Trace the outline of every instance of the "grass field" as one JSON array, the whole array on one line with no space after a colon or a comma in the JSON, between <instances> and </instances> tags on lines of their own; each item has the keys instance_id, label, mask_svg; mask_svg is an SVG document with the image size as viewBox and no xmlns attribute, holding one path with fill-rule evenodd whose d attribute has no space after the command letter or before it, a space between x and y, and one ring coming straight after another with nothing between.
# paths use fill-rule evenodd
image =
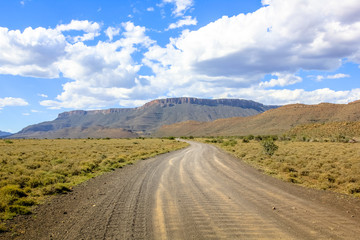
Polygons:
<instances>
[{"instance_id":1,"label":"grass field","mask_svg":"<svg viewBox=\"0 0 360 240\"><path fill-rule=\"evenodd\" d=\"M57 139L55 140L0 140L0 220L8 219L18 214L30 214L32 206L42 202L46 196L71 191L71 187L98 175L137 161L137 160L149 158L157 155L185 147L188 144L169 139ZM2 228L0 225L0 232Z\"/></svg>"},{"instance_id":2,"label":"grass field","mask_svg":"<svg viewBox=\"0 0 360 240\"><path fill-rule=\"evenodd\" d=\"M260 141L253 140L229 139L201 139L200 141L207 142L211 142L216 145L268 174L284 180L312 188L328 190L343 193L360 197L360 143L321 142L274 141L278 148L273 155L266 154Z\"/></svg>"}]
</instances>

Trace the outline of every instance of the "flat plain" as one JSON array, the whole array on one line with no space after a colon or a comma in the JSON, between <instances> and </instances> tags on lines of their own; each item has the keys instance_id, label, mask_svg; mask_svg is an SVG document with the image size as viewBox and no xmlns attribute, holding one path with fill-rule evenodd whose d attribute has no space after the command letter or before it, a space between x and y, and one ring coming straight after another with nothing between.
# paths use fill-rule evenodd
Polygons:
<instances>
[{"instance_id":1,"label":"flat plain","mask_svg":"<svg viewBox=\"0 0 360 240\"><path fill-rule=\"evenodd\" d=\"M32 210L32 206L42 202L47 196L71 191L72 187L91 178L135 162L141 159L146 159L164 153L185 147L187 143L166 139L71 139L37 140L33 139L25 140L0 140L0 221L11 218L18 214L23 215L30 214ZM6 231L4 224L0 224L0 231Z\"/></svg>"},{"instance_id":2,"label":"flat plain","mask_svg":"<svg viewBox=\"0 0 360 240\"><path fill-rule=\"evenodd\" d=\"M202 142L211 142L217 146L225 150L236 157L272 176L279 178L285 181L312 188L332 191L360 197L360 143L330 142L286 141L274 141L278 148L273 155L265 154L260 141L255 139L249 140L229 138L213 138L211 139L201 139Z\"/></svg>"},{"instance_id":3,"label":"flat plain","mask_svg":"<svg viewBox=\"0 0 360 240\"><path fill-rule=\"evenodd\" d=\"M0 239L32 240L37 239L58 239L64 240L95 239L208 239L359 239L360 229L360 211L359 207L360 199L332 192L305 188L265 175L242 161L213 146L196 142L190 142L190 147L181 150L165 154L101 175L75 187L71 192L53 198L36 208L32 216L20 216L14 220L18 227L16 232L0 234Z\"/></svg>"}]
</instances>

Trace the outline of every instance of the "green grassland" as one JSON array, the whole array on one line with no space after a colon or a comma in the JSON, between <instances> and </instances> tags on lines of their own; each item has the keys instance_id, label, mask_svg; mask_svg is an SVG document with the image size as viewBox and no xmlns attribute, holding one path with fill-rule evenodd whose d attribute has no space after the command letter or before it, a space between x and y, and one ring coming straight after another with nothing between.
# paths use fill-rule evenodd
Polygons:
<instances>
[{"instance_id":1,"label":"green grassland","mask_svg":"<svg viewBox=\"0 0 360 240\"><path fill-rule=\"evenodd\" d=\"M264 141L260 140L261 136L253 139L245 138L241 139L231 138L225 138L221 139L217 138L203 139L198 139L203 142L212 143L270 175L272 175L283 180L312 188L328 190L360 197L360 143L326 142L276 141L274 143L278 148L275 147L272 155L265 151Z\"/></svg>"},{"instance_id":2,"label":"green grassland","mask_svg":"<svg viewBox=\"0 0 360 240\"><path fill-rule=\"evenodd\" d=\"M57 139L55 140L0 140L0 220L8 219L18 214L30 214L32 206L42 202L47 196L59 193L64 193L70 191L72 187L91 178L123 166L128 164L132 164L141 159L146 159L164 153L179 149L185 147L186 143L171 139Z\"/></svg>"}]
</instances>

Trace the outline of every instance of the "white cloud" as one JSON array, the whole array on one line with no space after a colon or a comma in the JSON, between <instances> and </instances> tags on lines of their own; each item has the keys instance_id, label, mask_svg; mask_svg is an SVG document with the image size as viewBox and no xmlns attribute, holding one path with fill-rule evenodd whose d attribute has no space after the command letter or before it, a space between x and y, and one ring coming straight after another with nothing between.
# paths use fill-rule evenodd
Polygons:
<instances>
[{"instance_id":1,"label":"white cloud","mask_svg":"<svg viewBox=\"0 0 360 240\"><path fill-rule=\"evenodd\" d=\"M0 98L0 109L1 109L5 107L12 106L25 106L30 105L25 100L21 98L6 97L4 98Z\"/></svg>"},{"instance_id":2,"label":"white cloud","mask_svg":"<svg viewBox=\"0 0 360 240\"><path fill-rule=\"evenodd\" d=\"M344 0L340 2L336 0L262 0L263 7L255 12L231 17L225 16L195 31L184 30L180 36L169 39L169 43L164 47L159 46L146 35L146 28L129 22L121 24L120 28L109 27L104 31L110 41L87 42L102 33L101 24L87 21L72 21L68 24L62 24L54 28L28 28L23 31L0 28L0 74L6 74L50 78L57 78L60 74L72 80L63 85L63 92L54 99L42 101L42 105L51 108L95 108L118 104L124 106L140 103L149 99L160 97L192 96L199 97L226 97L247 98L266 103L279 104L295 102L315 103L319 101L344 102L360 98L358 89L347 91L334 91L330 89L322 89L314 91L277 89L301 82L302 78L296 75L301 70L335 71L345 60L360 64L360 14L360 6L356 0ZM170 3L174 5L173 15L180 19L168 29L194 24L197 19L185 15L194 4L192 0L162 0L163 4ZM150 68L154 74L140 75L142 66ZM336 78L347 76L338 74L323 77ZM265 75L273 75L272 79L263 81ZM134 55L140 56L141 61L134 60Z\"/></svg>"},{"instance_id":3,"label":"white cloud","mask_svg":"<svg viewBox=\"0 0 360 240\"><path fill-rule=\"evenodd\" d=\"M328 75L327 77L328 79L332 79L347 78L351 76L348 74L344 74L340 73L338 74L332 75Z\"/></svg>"},{"instance_id":4,"label":"white cloud","mask_svg":"<svg viewBox=\"0 0 360 240\"><path fill-rule=\"evenodd\" d=\"M30 116L30 113L22 113L23 116Z\"/></svg>"},{"instance_id":5,"label":"white cloud","mask_svg":"<svg viewBox=\"0 0 360 240\"><path fill-rule=\"evenodd\" d=\"M154 7L148 7L147 10L149 12L153 12L155 10Z\"/></svg>"},{"instance_id":6,"label":"white cloud","mask_svg":"<svg viewBox=\"0 0 360 240\"><path fill-rule=\"evenodd\" d=\"M350 77L350 75L341 73L340 73L333 75L329 75L325 76L321 75L316 76L316 81L321 81L325 79L337 79L346 78Z\"/></svg>"},{"instance_id":7,"label":"white cloud","mask_svg":"<svg viewBox=\"0 0 360 240\"><path fill-rule=\"evenodd\" d=\"M171 3L175 5L175 9L173 11L173 15L177 16L183 16L188 9L193 5L193 0L163 0L163 3Z\"/></svg>"},{"instance_id":8,"label":"white cloud","mask_svg":"<svg viewBox=\"0 0 360 240\"><path fill-rule=\"evenodd\" d=\"M270 5L271 1L272 0L261 0L262 5L265 6Z\"/></svg>"},{"instance_id":9,"label":"white cloud","mask_svg":"<svg viewBox=\"0 0 360 240\"><path fill-rule=\"evenodd\" d=\"M184 26L195 25L197 24L197 19L195 18L190 17L192 16L184 16L184 18L179 20L175 23L170 24L167 30L172 29L180 28Z\"/></svg>"},{"instance_id":10,"label":"white cloud","mask_svg":"<svg viewBox=\"0 0 360 240\"><path fill-rule=\"evenodd\" d=\"M59 64L66 56L66 49L70 44L67 39L76 42L90 40L99 35L100 26L99 24L86 21L80 21L74 20L69 24L63 24L58 26L54 29L49 28L47 29L40 27L34 29L30 27L27 28L22 32L18 30L10 30L6 28L0 27L0 74L6 74L44 78L58 78L60 73ZM78 35L74 34L65 36L63 32L73 31L86 32L82 35Z\"/></svg>"},{"instance_id":11,"label":"white cloud","mask_svg":"<svg viewBox=\"0 0 360 240\"><path fill-rule=\"evenodd\" d=\"M140 69L141 65L135 62L131 55L139 49L148 47L154 43L145 33L146 29L144 27L136 26L131 22L127 22L122 24L124 31L120 39L113 42L103 42L99 41L96 46L88 46L81 42L72 45L68 45L66 49L66 58L59 63L59 68L65 77L76 80L63 85L63 93L57 96L56 100L50 100L42 101L41 105L51 108L87 108L104 107L110 104L115 104L119 102L119 99L127 99L133 88L138 85L137 74Z\"/></svg>"},{"instance_id":12,"label":"white cloud","mask_svg":"<svg viewBox=\"0 0 360 240\"><path fill-rule=\"evenodd\" d=\"M322 0L317 1L305 0L286 1L282 0L263 1L264 6L255 12L231 17L223 17L195 31L184 31L179 38L171 39L167 47L152 46L146 54L143 62L152 69L156 76L150 79L151 85L159 88L161 93L166 92L165 88L169 89L166 93L170 96L177 95L201 96L204 89L204 96L219 96L217 88L227 93L232 91L234 97L241 97L239 90L243 89L248 93L250 88L264 96L272 95L279 97L279 102L284 102L278 91L274 92L270 88L278 86L282 87L301 82L301 77L294 75L300 70L321 70L332 71L337 69L342 63L342 59L346 58L360 64L360 46L358 42L360 38L360 15L354 13L360 12L360 5L355 0L344 0L343 2ZM276 77L266 82L260 81L268 74ZM349 99L348 93L334 92L345 99ZM250 100L255 97L249 94ZM327 94L331 91L322 91ZM337 101L334 94L333 100Z\"/></svg>"},{"instance_id":13,"label":"white cloud","mask_svg":"<svg viewBox=\"0 0 360 240\"><path fill-rule=\"evenodd\" d=\"M296 76L292 74L275 73L272 75L278 78L274 78L269 81L263 82L261 82L259 86L262 87L266 88L278 86L284 87L285 86L292 85L298 83L302 81L302 78L298 76Z\"/></svg>"},{"instance_id":14,"label":"white cloud","mask_svg":"<svg viewBox=\"0 0 360 240\"><path fill-rule=\"evenodd\" d=\"M39 94L37 95L44 98L48 98L48 95L44 94Z\"/></svg>"},{"instance_id":15,"label":"white cloud","mask_svg":"<svg viewBox=\"0 0 360 240\"><path fill-rule=\"evenodd\" d=\"M250 94L254 94L256 101L258 101L267 104L287 104L296 103L313 104L317 104L323 102L343 103L342 104L351 102L360 99L360 89L355 89L348 91L335 91L328 88L319 89L312 91L306 91L302 89L288 90L290 89L274 90L255 90Z\"/></svg>"},{"instance_id":16,"label":"white cloud","mask_svg":"<svg viewBox=\"0 0 360 240\"><path fill-rule=\"evenodd\" d=\"M114 36L115 36L119 35L120 31L120 28L108 27L105 31L105 33L108 37L110 41L112 41Z\"/></svg>"},{"instance_id":17,"label":"white cloud","mask_svg":"<svg viewBox=\"0 0 360 240\"><path fill-rule=\"evenodd\" d=\"M341 64L340 59L351 55L359 50L358 40L360 36L360 24L359 19L355 19L351 22L342 22L337 13L342 10L346 14L343 3L336 7L335 1L316 1L308 1L298 0L291 1L273 0L268 7L264 7L253 13L245 15L241 14L230 18L224 17L196 31L190 32L178 39L174 45L189 56L198 72L213 75L237 75L278 72L289 71L293 72L301 68L311 70L316 69L331 70L335 69ZM351 1L356 9L360 10L360 6L355 1Z\"/></svg>"},{"instance_id":18,"label":"white cloud","mask_svg":"<svg viewBox=\"0 0 360 240\"><path fill-rule=\"evenodd\" d=\"M65 37L56 30L52 29L39 28L33 29L29 27L22 32L18 30L10 30L6 28L0 27L0 74L8 74L25 76L49 78L56 78L59 74L57 66L57 62L65 53L66 42Z\"/></svg>"},{"instance_id":19,"label":"white cloud","mask_svg":"<svg viewBox=\"0 0 360 240\"><path fill-rule=\"evenodd\" d=\"M101 28L99 24L95 22L90 22L86 20L82 21L77 20L73 20L68 24L62 24L57 26L56 29L57 31L61 32L76 31L80 31L85 32L82 36L76 35L74 36L68 35L68 38L73 39L71 40L75 42L91 40L100 35L100 28Z\"/></svg>"}]
</instances>

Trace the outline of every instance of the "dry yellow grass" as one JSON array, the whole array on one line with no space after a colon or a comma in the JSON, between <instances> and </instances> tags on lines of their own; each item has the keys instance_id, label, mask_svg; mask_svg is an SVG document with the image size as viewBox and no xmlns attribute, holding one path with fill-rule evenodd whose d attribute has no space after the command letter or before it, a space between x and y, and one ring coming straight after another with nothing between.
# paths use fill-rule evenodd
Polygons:
<instances>
[{"instance_id":1,"label":"dry yellow grass","mask_svg":"<svg viewBox=\"0 0 360 240\"><path fill-rule=\"evenodd\" d=\"M42 201L46 195L50 195L70 191L71 187L104 172L119 168L127 164L131 164L138 160L143 159L185 147L186 143L165 139L74 139L70 140L66 139L58 139L56 140L0 140L0 219L7 219L19 214L29 214L31 210L31 206Z\"/></svg>"},{"instance_id":2,"label":"dry yellow grass","mask_svg":"<svg viewBox=\"0 0 360 240\"><path fill-rule=\"evenodd\" d=\"M343 140L348 140L352 138L360 136L360 121L355 122L334 122L322 123L310 124L300 125L293 128L288 131L287 135L293 136L292 135L298 136L315 139L326 139L330 141L335 140L339 138L343 138Z\"/></svg>"},{"instance_id":3,"label":"dry yellow grass","mask_svg":"<svg viewBox=\"0 0 360 240\"><path fill-rule=\"evenodd\" d=\"M262 170L266 173L287 181L313 188L328 190L352 195L356 196L360 196L360 143L308 142L275 141L275 144L279 147L273 156L266 155L259 141L252 140L246 144L240 139L235 140L223 139L223 142L213 144L222 148L235 156L256 167ZM201 139L201 141L206 141L206 139Z\"/></svg>"}]
</instances>

